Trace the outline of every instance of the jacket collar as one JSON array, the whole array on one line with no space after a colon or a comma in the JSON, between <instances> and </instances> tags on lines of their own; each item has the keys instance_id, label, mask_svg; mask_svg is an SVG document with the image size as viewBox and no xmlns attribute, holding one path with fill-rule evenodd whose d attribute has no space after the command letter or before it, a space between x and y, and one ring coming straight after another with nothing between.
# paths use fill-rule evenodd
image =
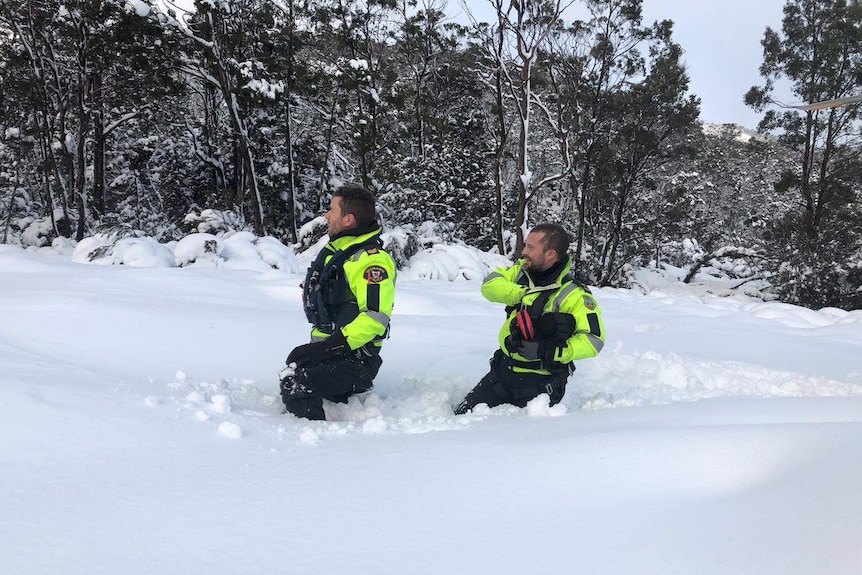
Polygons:
<instances>
[{"instance_id":1,"label":"jacket collar","mask_svg":"<svg viewBox=\"0 0 862 575\"><path fill-rule=\"evenodd\" d=\"M380 227L376 222L352 228L345 230L331 238L326 247L334 252L343 250L351 246L371 240L375 236L379 236L382 231Z\"/></svg>"}]
</instances>

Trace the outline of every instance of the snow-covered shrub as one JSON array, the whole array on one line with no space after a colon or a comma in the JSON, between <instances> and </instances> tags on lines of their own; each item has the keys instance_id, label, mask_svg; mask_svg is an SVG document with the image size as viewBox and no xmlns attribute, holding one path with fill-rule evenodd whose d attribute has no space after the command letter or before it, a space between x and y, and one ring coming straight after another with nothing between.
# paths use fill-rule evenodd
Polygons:
<instances>
[{"instance_id":1,"label":"snow-covered shrub","mask_svg":"<svg viewBox=\"0 0 862 575\"><path fill-rule=\"evenodd\" d=\"M237 269L246 269L260 271L267 271L273 268L295 273L300 268L292 249L282 244L274 238L270 237L258 238L249 232L236 232L223 236L224 249L220 255L225 262L225 267Z\"/></svg>"},{"instance_id":2,"label":"snow-covered shrub","mask_svg":"<svg viewBox=\"0 0 862 575\"><path fill-rule=\"evenodd\" d=\"M390 254L394 261L397 269L400 269L406 266L408 262L422 247L420 239L410 226L395 228L381 235L384 245L384 249Z\"/></svg>"},{"instance_id":3,"label":"snow-covered shrub","mask_svg":"<svg viewBox=\"0 0 862 575\"><path fill-rule=\"evenodd\" d=\"M273 268L288 272L295 273L299 271L300 267L294 251L291 247L286 246L276 239L268 236L257 238L255 244L261 260Z\"/></svg>"},{"instance_id":4,"label":"snow-covered shrub","mask_svg":"<svg viewBox=\"0 0 862 575\"><path fill-rule=\"evenodd\" d=\"M174 253L176 264L181 267L195 264L198 265L207 265L216 267L220 267L224 264L224 260L221 256L225 248L223 241L214 235L207 233L199 233L189 235L178 241L174 249Z\"/></svg>"},{"instance_id":5,"label":"snow-covered shrub","mask_svg":"<svg viewBox=\"0 0 862 575\"><path fill-rule=\"evenodd\" d=\"M494 253L483 252L471 247L461 244L450 245L444 244L437 244L420 252L411 258L406 266L399 273L399 277L406 279L440 279L449 281L470 280L480 281L491 271L499 267L509 266L512 262L507 258Z\"/></svg>"},{"instance_id":6,"label":"snow-covered shrub","mask_svg":"<svg viewBox=\"0 0 862 575\"><path fill-rule=\"evenodd\" d=\"M21 245L27 247L27 246L42 247L50 245L55 235L53 225L49 217L36 218L27 217L19 219L15 222L14 226L21 230L20 235Z\"/></svg>"},{"instance_id":7,"label":"snow-covered shrub","mask_svg":"<svg viewBox=\"0 0 862 575\"><path fill-rule=\"evenodd\" d=\"M297 250L303 252L316 244L327 232L328 224L324 216L317 216L300 227L298 234L298 241Z\"/></svg>"},{"instance_id":8,"label":"snow-covered shrub","mask_svg":"<svg viewBox=\"0 0 862 575\"><path fill-rule=\"evenodd\" d=\"M696 239L687 239L680 241L670 241L662 243L659 249L660 264L668 264L680 268L686 268L691 266L697 262L706 255L705 251L700 245Z\"/></svg>"},{"instance_id":9,"label":"snow-covered shrub","mask_svg":"<svg viewBox=\"0 0 862 575\"><path fill-rule=\"evenodd\" d=\"M124 265L140 267L173 267L176 262L172 251L152 238L147 237L135 238L121 238L116 244L113 251L114 263L120 265Z\"/></svg>"},{"instance_id":10,"label":"snow-covered shrub","mask_svg":"<svg viewBox=\"0 0 862 575\"><path fill-rule=\"evenodd\" d=\"M61 236L53 240L51 246L37 249L38 252L50 255L54 255L67 256L71 258L77 244L75 240Z\"/></svg>"},{"instance_id":11,"label":"snow-covered shrub","mask_svg":"<svg viewBox=\"0 0 862 575\"><path fill-rule=\"evenodd\" d=\"M109 265L113 264L113 248L116 238L107 235L97 234L96 235L82 239L78 244L72 254L72 261L79 263L92 263L102 265Z\"/></svg>"},{"instance_id":12,"label":"snow-covered shrub","mask_svg":"<svg viewBox=\"0 0 862 575\"><path fill-rule=\"evenodd\" d=\"M71 253L73 262L103 265L122 265L156 267L212 266L265 272L274 269L296 273L300 267L292 248L284 245L273 237L259 238L249 232L242 231L229 233L222 236L198 233L187 236L181 240L162 243L137 231L127 237L120 237L120 233L98 233L81 241L73 249L71 245L65 246L56 239L52 249L55 253Z\"/></svg>"},{"instance_id":13,"label":"snow-covered shrub","mask_svg":"<svg viewBox=\"0 0 862 575\"><path fill-rule=\"evenodd\" d=\"M175 265L174 255L171 249L149 237L119 237L113 234L97 234L93 236L82 239L75 247L72 253L72 261L79 263L90 263L98 265L123 265L141 267L171 267Z\"/></svg>"}]
</instances>

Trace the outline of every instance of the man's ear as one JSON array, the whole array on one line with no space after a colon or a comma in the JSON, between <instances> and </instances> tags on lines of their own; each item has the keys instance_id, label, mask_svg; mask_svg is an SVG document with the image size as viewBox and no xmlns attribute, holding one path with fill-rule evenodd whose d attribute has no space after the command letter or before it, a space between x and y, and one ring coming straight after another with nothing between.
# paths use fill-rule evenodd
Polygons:
<instances>
[{"instance_id":1,"label":"man's ear","mask_svg":"<svg viewBox=\"0 0 862 575\"><path fill-rule=\"evenodd\" d=\"M552 253L553 255L553 259L554 263L558 262L560 258L559 257L555 249L550 249L546 251L546 258L550 258Z\"/></svg>"},{"instance_id":2,"label":"man's ear","mask_svg":"<svg viewBox=\"0 0 862 575\"><path fill-rule=\"evenodd\" d=\"M356 225L356 218L354 214L345 214L344 219L345 227L350 228L355 227Z\"/></svg>"}]
</instances>

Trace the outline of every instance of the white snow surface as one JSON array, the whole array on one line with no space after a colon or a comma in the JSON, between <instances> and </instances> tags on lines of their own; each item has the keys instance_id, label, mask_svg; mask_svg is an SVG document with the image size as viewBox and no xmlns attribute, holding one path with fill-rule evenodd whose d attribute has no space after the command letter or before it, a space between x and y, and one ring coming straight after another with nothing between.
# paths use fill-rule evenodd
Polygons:
<instances>
[{"instance_id":1,"label":"white snow surface","mask_svg":"<svg viewBox=\"0 0 862 575\"><path fill-rule=\"evenodd\" d=\"M481 297L476 270L497 260L456 247L426 251L399 277L391 337L383 348L384 363L373 390L344 405L326 405L330 422L312 422L281 414L276 374L291 348L308 340L308 327L301 309L297 260L268 243L240 236L232 241L197 237L173 247L177 263L200 263L174 268L164 250L146 241L126 241L110 254L112 265L79 264L69 248L52 252L0 246L0 486L0 573L36 575L267 574L504 574L549 573L692 575L716 574L851 575L862 572L862 311L812 310L740 296L648 278L646 294L616 288L593 290L604 312L608 342L600 357L580 362L561 404L550 409L543 395L524 409L501 407L456 417L450 411L487 370L504 311Z\"/></svg>"}]
</instances>

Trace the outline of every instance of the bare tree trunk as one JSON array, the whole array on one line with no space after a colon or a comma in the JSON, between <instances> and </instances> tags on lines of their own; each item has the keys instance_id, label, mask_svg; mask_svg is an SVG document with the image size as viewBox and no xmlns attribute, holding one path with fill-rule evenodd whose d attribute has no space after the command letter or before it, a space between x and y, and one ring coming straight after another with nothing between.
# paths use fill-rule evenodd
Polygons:
<instances>
[{"instance_id":1,"label":"bare tree trunk","mask_svg":"<svg viewBox=\"0 0 862 575\"><path fill-rule=\"evenodd\" d=\"M292 123L292 119L290 98L291 94L288 87L285 97L285 124L286 152L289 176L288 183L289 209L290 208L289 225L290 242L295 244L298 240L297 213L297 195L295 175L295 167L293 146Z\"/></svg>"},{"instance_id":2,"label":"bare tree trunk","mask_svg":"<svg viewBox=\"0 0 862 575\"><path fill-rule=\"evenodd\" d=\"M51 182L52 169L56 174L56 159L50 151L50 145L46 142L47 134L47 130L43 130L40 125L39 145L42 163L41 177L44 181L45 197L47 198L46 203L50 212L52 226L57 236L69 237L71 234L69 227L69 216L65 193L60 193L61 206L63 213L63 220L65 223L62 227L58 225L54 213L55 207L55 200ZM40 114L37 111L33 116L38 127Z\"/></svg>"},{"instance_id":3,"label":"bare tree trunk","mask_svg":"<svg viewBox=\"0 0 862 575\"><path fill-rule=\"evenodd\" d=\"M298 239L297 203L296 177L293 145L292 114L292 87L295 82L294 60L295 54L294 44L295 34L295 21L294 0L288 0L287 4L288 12L288 20L290 31L288 48L287 79L285 91L285 125L286 151L289 175L288 185L289 205L290 212L289 219L289 238L291 243L296 243Z\"/></svg>"},{"instance_id":4,"label":"bare tree trunk","mask_svg":"<svg viewBox=\"0 0 862 575\"><path fill-rule=\"evenodd\" d=\"M15 174L14 183L11 189L10 194L7 218L2 242L5 245L8 241L8 236L11 225L11 221L14 208L14 200L19 183L20 149L19 147L18 158L15 167Z\"/></svg>"},{"instance_id":5,"label":"bare tree trunk","mask_svg":"<svg viewBox=\"0 0 862 575\"><path fill-rule=\"evenodd\" d=\"M518 86L513 78L508 78L509 87L515 100L518 104L520 119L518 154L518 176L516 180L516 188L518 192L518 203L515 222L516 240L515 253L520 253L523 247L528 218L527 209L529 200L534 192L549 180L559 179L559 175L546 180L541 184L534 186L528 160L530 136L530 116L533 103L532 86L532 69L539 55L539 51L556 25L562 12L561 0L556 0L545 5L540 5L541 17L532 11L530 1L511 2L504 13L502 2L497 0L495 6L500 26L506 26L512 30L516 44L517 58L515 65L519 72ZM513 11L517 20L511 21L509 15ZM536 24L536 20L541 20L541 24Z\"/></svg>"},{"instance_id":6,"label":"bare tree trunk","mask_svg":"<svg viewBox=\"0 0 862 575\"><path fill-rule=\"evenodd\" d=\"M610 252L607 258L607 262L604 275L600 285L604 286L609 285L613 271L622 230L624 217L628 195L628 190L621 190L617 212L615 216L610 243Z\"/></svg>"},{"instance_id":7,"label":"bare tree trunk","mask_svg":"<svg viewBox=\"0 0 862 575\"><path fill-rule=\"evenodd\" d=\"M92 192L92 205L94 217L101 218L105 213L107 208L105 174L105 158L106 138L104 121L103 94L102 79L101 74L95 74L90 77L91 87L91 111L93 112L94 124L93 173Z\"/></svg>"},{"instance_id":8,"label":"bare tree trunk","mask_svg":"<svg viewBox=\"0 0 862 575\"><path fill-rule=\"evenodd\" d=\"M325 153L323 164L321 171L317 210L325 210L326 208L324 199L327 191L327 175L330 159L332 155L335 121L335 112L337 104L335 96L333 96L332 102L328 116L328 120Z\"/></svg>"},{"instance_id":9,"label":"bare tree trunk","mask_svg":"<svg viewBox=\"0 0 862 575\"><path fill-rule=\"evenodd\" d=\"M527 222L527 199L531 176L528 163L530 127L531 91L531 70L532 62L528 60L522 60L521 67L521 88L522 92L519 107L521 117L518 147L518 176L516 180L516 188L518 192L518 201L515 222L516 240L515 253L520 254L523 248Z\"/></svg>"},{"instance_id":10,"label":"bare tree trunk","mask_svg":"<svg viewBox=\"0 0 862 575\"><path fill-rule=\"evenodd\" d=\"M87 39L85 34L78 49L78 66L77 75L78 122L76 142L76 174L75 197L79 217L76 235L77 242L84 239L87 226L86 175L86 153L87 137L90 125L90 111L87 107L89 74L87 55Z\"/></svg>"},{"instance_id":11,"label":"bare tree trunk","mask_svg":"<svg viewBox=\"0 0 862 575\"><path fill-rule=\"evenodd\" d=\"M494 74L495 82L495 92L497 111L497 118L499 133L494 163L495 218L498 252L502 255L506 255L503 237L503 187L502 174L504 154L508 141L508 129L506 122L504 99L504 82L502 54L504 39L504 27L498 25L495 47L495 54L497 67Z\"/></svg>"},{"instance_id":12,"label":"bare tree trunk","mask_svg":"<svg viewBox=\"0 0 862 575\"><path fill-rule=\"evenodd\" d=\"M85 197L86 192L85 179L86 155L86 135L83 131L84 129L85 121L81 119L82 125L79 129L76 151L77 159L77 178L75 195L79 216L76 234L76 240L80 241L85 238L87 224L86 209L87 205Z\"/></svg>"}]
</instances>

